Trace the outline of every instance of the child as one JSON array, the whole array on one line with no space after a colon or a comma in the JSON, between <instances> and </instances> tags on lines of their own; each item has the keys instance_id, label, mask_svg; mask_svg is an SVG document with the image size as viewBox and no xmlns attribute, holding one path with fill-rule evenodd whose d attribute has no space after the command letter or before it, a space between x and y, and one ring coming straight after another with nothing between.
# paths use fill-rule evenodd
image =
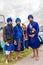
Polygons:
<instances>
[{"instance_id":1,"label":"child","mask_svg":"<svg viewBox=\"0 0 43 65\"><path fill-rule=\"evenodd\" d=\"M28 46L29 42L28 41L27 30L25 28L24 33L24 40L25 48L28 49Z\"/></svg>"},{"instance_id":2,"label":"child","mask_svg":"<svg viewBox=\"0 0 43 65\"><path fill-rule=\"evenodd\" d=\"M28 48L28 43L29 45L28 40L27 31L26 27L22 22L22 26L24 34L24 45L27 50Z\"/></svg>"}]
</instances>

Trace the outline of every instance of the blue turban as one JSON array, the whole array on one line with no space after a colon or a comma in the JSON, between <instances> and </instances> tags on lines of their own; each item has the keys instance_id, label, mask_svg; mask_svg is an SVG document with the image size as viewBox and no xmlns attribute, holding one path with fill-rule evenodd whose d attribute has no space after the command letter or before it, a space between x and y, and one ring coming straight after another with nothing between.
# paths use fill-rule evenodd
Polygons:
<instances>
[{"instance_id":1,"label":"blue turban","mask_svg":"<svg viewBox=\"0 0 43 65\"><path fill-rule=\"evenodd\" d=\"M21 19L20 18L16 18L15 22L17 23L18 21L21 22Z\"/></svg>"},{"instance_id":2,"label":"blue turban","mask_svg":"<svg viewBox=\"0 0 43 65\"><path fill-rule=\"evenodd\" d=\"M12 22L12 18L10 17L11 18L7 18L7 22Z\"/></svg>"},{"instance_id":3,"label":"blue turban","mask_svg":"<svg viewBox=\"0 0 43 65\"><path fill-rule=\"evenodd\" d=\"M28 19L31 18L33 19L33 15L30 15L29 14Z\"/></svg>"}]
</instances>

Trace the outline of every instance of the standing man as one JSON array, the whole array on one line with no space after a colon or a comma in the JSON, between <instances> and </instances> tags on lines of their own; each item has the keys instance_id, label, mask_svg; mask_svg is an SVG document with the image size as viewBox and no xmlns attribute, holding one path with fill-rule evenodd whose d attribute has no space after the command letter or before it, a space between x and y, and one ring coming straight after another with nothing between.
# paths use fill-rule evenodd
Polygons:
<instances>
[{"instance_id":1,"label":"standing man","mask_svg":"<svg viewBox=\"0 0 43 65\"><path fill-rule=\"evenodd\" d=\"M30 46L33 50L33 57L36 57L36 60L38 60L39 50L38 50L40 46L39 40L38 37L39 30L39 26L37 22L33 21L34 17L31 15L29 15L28 18L29 22L30 22L27 27L27 32L29 40L29 44ZM36 53L35 54L35 52L36 52Z\"/></svg>"},{"instance_id":2,"label":"standing man","mask_svg":"<svg viewBox=\"0 0 43 65\"><path fill-rule=\"evenodd\" d=\"M24 50L23 39L23 32L22 28L20 24L21 24L21 19L20 18L16 18L15 23L16 21L16 26L14 28L14 45L16 53L16 60L17 60L19 56L20 58L19 54L21 50L22 52Z\"/></svg>"},{"instance_id":3,"label":"standing man","mask_svg":"<svg viewBox=\"0 0 43 65\"><path fill-rule=\"evenodd\" d=\"M5 49L4 47L6 59L6 64L8 64L8 55L10 54L12 56L12 52L14 47L12 46L14 46L13 41L13 29L12 22L12 18L7 18L7 26L4 27L3 32L3 37L5 44ZM11 58L12 58L13 57L11 57Z\"/></svg>"}]
</instances>

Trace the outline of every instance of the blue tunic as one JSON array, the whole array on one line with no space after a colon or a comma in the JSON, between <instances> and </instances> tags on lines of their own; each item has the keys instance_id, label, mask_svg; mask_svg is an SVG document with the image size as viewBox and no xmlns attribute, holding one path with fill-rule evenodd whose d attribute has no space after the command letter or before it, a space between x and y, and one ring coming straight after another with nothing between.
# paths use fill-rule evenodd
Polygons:
<instances>
[{"instance_id":1,"label":"blue tunic","mask_svg":"<svg viewBox=\"0 0 43 65\"><path fill-rule=\"evenodd\" d=\"M30 22L27 28L27 34L29 39L29 43L30 47L34 48L32 49L39 48L40 44L38 37L39 30L39 26L38 23L33 21L31 24ZM32 38L28 36L32 34L34 34L36 35Z\"/></svg>"},{"instance_id":2,"label":"blue tunic","mask_svg":"<svg viewBox=\"0 0 43 65\"><path fill-rule=\"evenodd\" d=\"M14 40L16 41L17 45L14 45L15 49L15 51L20 52L18 51L23 51L24 49L23 38L23 31L21 26L20 28L17 24L14 28Z\"/></svg>"}]
</instances>

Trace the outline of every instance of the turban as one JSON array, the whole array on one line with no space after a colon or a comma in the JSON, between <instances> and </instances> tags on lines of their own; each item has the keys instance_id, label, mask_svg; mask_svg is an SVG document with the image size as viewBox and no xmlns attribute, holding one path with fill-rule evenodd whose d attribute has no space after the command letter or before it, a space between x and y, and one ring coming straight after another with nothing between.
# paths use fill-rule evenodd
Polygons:
<instances>
[{"instance_id":1,"label":"turban","mask_svg":"<svg viewBox=\"0 0 43 65\"><path fill-rule=\"evenodd\" d=\"M18 21L21 22L21 19L20 18L16 18L15 22L17 23Z\"/></svg>"},{"instance_id":2,"label":"turban","mask_svg":"<svg viewBox=\"0 0 43 65\"><path fill-rule=\"evenodd\" d=\"M28 19L31 18L33 19L33 15L28 15Z\"/></svg>"},{"instance_id":3,"label":"turban","mask_svg":"<svg viewBox=\"0 0 43 65\"><path fill-rule=\"evenodd\" d=\"M12 18L7 18L7 22L12 22Z\"/></svg>"}]
</instances>

